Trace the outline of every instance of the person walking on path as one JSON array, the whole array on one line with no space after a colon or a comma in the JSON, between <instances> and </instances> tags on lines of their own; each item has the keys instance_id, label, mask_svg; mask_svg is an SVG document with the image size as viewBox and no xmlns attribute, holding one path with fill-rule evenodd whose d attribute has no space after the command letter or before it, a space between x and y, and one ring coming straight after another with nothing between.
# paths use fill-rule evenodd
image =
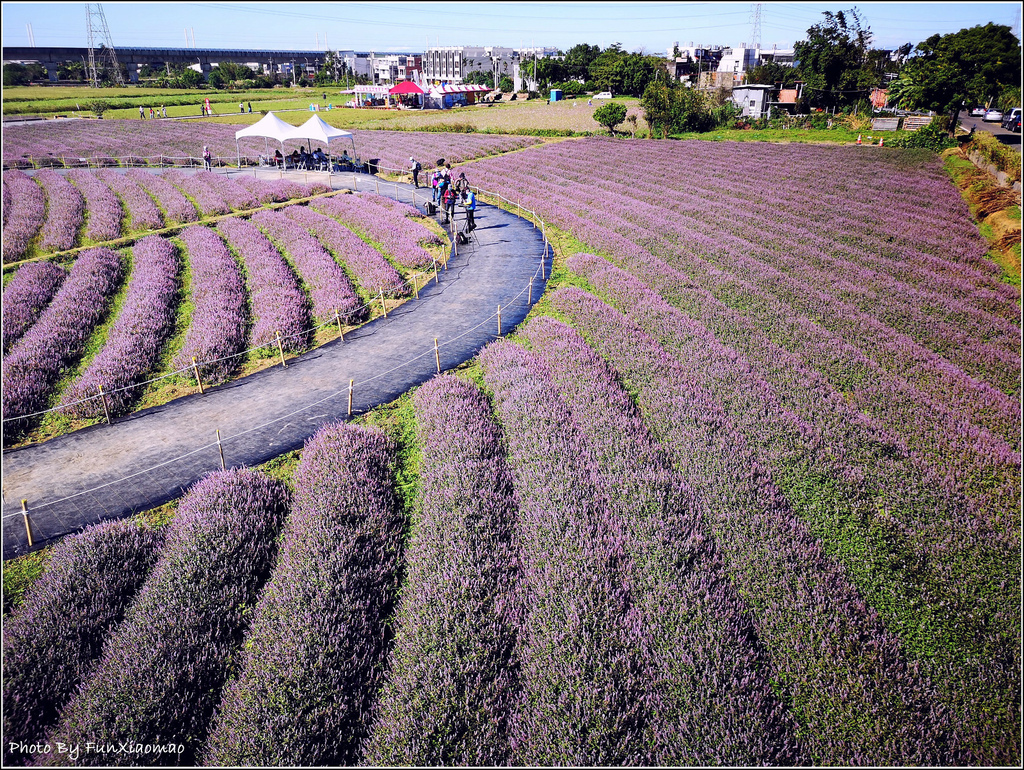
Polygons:
<instances>
[{"instance_id":1,"label":"person walking on path","mask_svg":"<svg viewBox=\"0 0 1024 770\"><path fill-rule=\"evenodd\" d=\"M245 107L243 103L241 102L240 102L239 106L240 110L239 108L240 113L244 114L245 112Z\"/></svg>"},{"instance_id":2,"label":"person walking on path","mask_svg":"<svg viewBox=\"0 0 1024 770\"><path fill-rule=\"evenodd\" d=\"M247 103L248 109L248 113L250 114L252 113L252 109L251 102L249 102Z\"/></svg>"},{"instance_id":3,"label":"person walking on path","mask_svg":"<svg viewBox=\"0 0 1024 770\"><path fill-rule=\"evenodd\" d=\"M421 164L412 157L410 157L410 161L411 165L410 169L413 177L414 186L417 190L419 188L419 184L418 179L421 168Z\"/></svg>"},{"instance_id":4,"label":"person walking on path","mask_svg":"<svg viewBox=\"0 0 1024 770\"><path fill-rule=\"evenodd\" d=\"M161 112L162 118L166 118L167 116L166 112L166 108L163 104L161 107Z\"/></svg>"},{"instance_id":5,"label":"person walking on path","mask_svg":"<svg viewBox=\"0 0 1024 770\"><path fill-rule=\"evenodd\" d=\"M443 209L445 205L445 195L449 187L448 179L442 173L439 177L436 189L436 200L439 205Z\"/></svg>"},{"instance_id":6,"label":"person walking on path","mask_svg":"<svg viewBox=\"0 0 1024 770\"><path fill-rule=\"evenodd\" d=\"M462 196L469 188L469 184L464 173L460 173L458 178L454 184L454 190L457 195Z\"/></svg>"},{"instance_id":7,"label":"person walking on path","mask_svg":"<svg viewBox=\"0 0 1024 770\"><path fill-rule=\"evenodd\" d=\"M212 158L211 153L208 146L204 146L203 155L204 164L205 170L210 171L212 170Z\"/></svg>"},{"instance_id":8,"label":"person walking on path","mask_svg":"<svg viewBox=\"0 0 1024 770\"><path fill-rule=\"evenodd\" d=\"M144 108L140 105L139 110L140 119L145 119L145 117Z\"/></svg>"}]
</instances>

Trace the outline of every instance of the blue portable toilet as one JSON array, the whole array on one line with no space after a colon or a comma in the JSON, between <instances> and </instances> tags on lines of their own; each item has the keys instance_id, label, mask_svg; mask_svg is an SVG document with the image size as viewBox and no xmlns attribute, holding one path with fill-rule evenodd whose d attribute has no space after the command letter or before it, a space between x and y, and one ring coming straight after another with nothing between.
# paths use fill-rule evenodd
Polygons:
<instances>
[{"instance_id":1,"label":"blue portable toilet","mask_svg":"<svg viewBox=\"0 0 1024 770\"><path fill-rule=\"evenodd\" d=\"M550 102L555 102L563 99L563 91L559 89L552 89L550 93Z\"/></svg>"}]
</instances>

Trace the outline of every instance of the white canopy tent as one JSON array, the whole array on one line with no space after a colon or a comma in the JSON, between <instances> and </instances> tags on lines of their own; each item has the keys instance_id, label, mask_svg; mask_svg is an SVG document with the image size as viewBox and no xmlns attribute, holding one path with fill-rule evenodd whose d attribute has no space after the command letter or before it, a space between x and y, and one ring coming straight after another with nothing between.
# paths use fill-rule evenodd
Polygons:
<instances>
[{"instance_id":1,"label":"white canopy tent","mask_svg":"<svg viewBox=\"0 0 1024 770\"><path fill-rule=\"evenodd\" d=\"M318 116L314 115L302 125L292 129L291 138L297 139L305 137L312 151L312 143L314 139L327 145L329 153L331 140L347 139L351 142L353 149L353 161L358 165L358 159L352 133L329 125Z\"/></svg>"},{"instance_id":2,"label":"white canopy tent","mask_svg":"<svg viewBox=\"0 0 1024 770\"><path fill-rule=\"evenodd\" d=\"M352 133L330 126L318 116L314 116L301 126L295 127L283 121L271 112L251 126L236 132L236 152L240 166L240 156L239 139L249 137L263 137L267 142L267 153L269 157L269 138L280 142L283 155L285 140L305 140L311 151L313 139L327 145L329 151L331 142L340 139L347 139L351 141L353 149L353 161L358 164L354 141Z\"/></svg>"}]
</instances>

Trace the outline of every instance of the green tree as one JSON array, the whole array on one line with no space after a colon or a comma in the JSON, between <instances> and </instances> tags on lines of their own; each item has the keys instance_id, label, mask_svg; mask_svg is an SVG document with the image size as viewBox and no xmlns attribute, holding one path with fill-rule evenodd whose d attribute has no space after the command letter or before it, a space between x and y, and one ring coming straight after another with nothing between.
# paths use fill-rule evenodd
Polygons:
<instances>
[{"instance_id":1,"label":"green tree","mask_svg":"<svg viewBox=\"0 0 1024 770\"><path fill-rule=\"evenodd\" d=\"M590 65L601 53L600 46L582 43L574 46L566 52L563 62L566 79L570 79L586 81L589 76Z\"/></svg>"},{"instance_id":2,"label":"green tree","mask_svg":"<svg viewBox=\"0 0 1024 770\"><path fill-rule=\"evenodd\" d=\"M785 88L791 85L799 78L796 70L792 67L782 65L775 62L767 62L749 69L746 75L746 84L759 84L774 85L781 82Z\"/></svg>"},{"instance_id":3,"label":"green tree","mask_svg":"<svg viewBox=\"0 0 1024 770\"><path fill-rule=\"evenodd\" d=\"M511 78L506 75L502 75L499 81L499 90L504 93L508 93L514 91L514 84Z\"/></svg>"},{"instance_id":4,"label":"green tree","mask_svg":"<svg viewBox=\"0 0 1024 770\"><path fill-rule=\"evenodd\" d=\"M588 81L593 83L595 90L609 91L614 94L621 93L622 77L622 69L616 67L626 55L619 43L614 43L593 59L588 69L589 76Z\"/></svg>"},{"instance_id":5,"label":"green tree","mask_svg":"<svg viewBox=\"0 0 1024 770\"><path fill-rule=\"evenodd\" d=\"M608 102L608 103L596 109L593 114L593 118L600 124L608 128L610 134L614 135L614 127L620 124L625 120L627 112L626 106L618 102Z\"/></svg>"},{"instance_id":6,"label":"green tree","mask_svg":"<svg viewBox=\"0 0 1024 770\"><path fill-rule=\"evenodd\" d=\"M964 102L971 104L989 104L1008 87L1019 86L1021 78L1021 45L1009 27L990 23L942 36L936 34L919 43L913 56L908 60L903 73L917 85L912 108L932 110L949 114L950 131L954 131Z\"/></svg>"},{"instance_id":7,"label":"green tree","mask_svg":"<svg viewBox=\"0 0 1024 770\"><path fill-rule=\"evenodd\" d=\"M795 44L795 54L811 105L818 107L844 106L868 95L874 79L867 55L872 35L869 27L862 26L859 11L855 8L846 11L824 12L825 20L807 30L808 39Z\"/></svg>"},{"instance_id":8,"label":"green tree","mask_svg":"<svg viewBox=\"0 0 1024 770\"><path fill-rule=\"evenodd\" d=\"M666 84L654 82L648 85L643 94L640 104L650 130L651 138L657 138L659 131L662 137L667 137L673 127L674 88Z\"/></svg>"},{"instance_id":9,"label":"green tree","mask_svg":"<svg viewBox=\"0 0 1024 770\"><path fill-rule=\"evenodd\" d=\"M30 81L28 68L23 65L16 63L3 64L3 86L8 87L28 85Z\"/></svg>"},{"instance_id":10,"label":"green tree","mask_svg":"<svg viewBox=\"0 0 1024 770\"><path fill-rule=\"evenodd\" d=\"M493 78L493 74L494 73L476 70L469 73L463 78L463 82L467 84L483 85L489 87L494 87Z\"/></svg>"},{"instance_id":11,"label":"green tree","mask_svg":"<svg viewBox=\"0 0 1024 770\"><path fill-rule=\"evenodd\" d=\"M111 106L109 102L104 100L92 100L84 104L85 108L92 112L98 118L102 118L105 112L111 109Z\"/></svg>"}]
</instances>

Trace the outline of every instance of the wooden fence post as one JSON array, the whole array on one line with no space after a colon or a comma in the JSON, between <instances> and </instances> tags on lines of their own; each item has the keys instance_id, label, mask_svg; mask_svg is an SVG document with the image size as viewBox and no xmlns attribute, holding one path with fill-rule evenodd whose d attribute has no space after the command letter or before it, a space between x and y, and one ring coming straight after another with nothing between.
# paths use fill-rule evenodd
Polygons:
<instances>
[{"instance_id":1,"label":"wooden fence post","mask_svg":"<svg viewBox=\"0 0 1024 770\"><path fill-rule=\"evenodd\" d=\"M437 369L437 373L440 374L441 370L439 358L439 354L438 341L436 337L434 340L434 346L435 358Z\"/></svg>"},{"instance_id":2,"label":"wooden fence post","mask_svg":"<svg viewBox=\"0 0 1024 770\"><path fill-rule=\"evenodd\" d=\"M529 283L528 306L532 305L532 286L533 280L532 275L529 281Z\"/></svg>"},{"instance_id":3,"label":"wooden fence post","mask_svg":"<svg viewBox=\"0 0 1024 770\"><path fill-rule=\"evenodd\" d=\"M29 514L27 506L27 499L21 499L23 518L27 536L28 544L31 548L34 545L30 523L29 518Z\"/></svg>"},{"instance_id":4,"label":"wooden fence post","mask_svg":"<svg viewBox=\"0 0 1024 770\"><path fill-rule=\"evenodd\" d=\"M282 367L286 367L286 364L284 356L283 351L282 339L279 331L276 331L276 339L280 357Z\"/></svg>"},{"instance_id":5,"label":"wooden fence post","mask_svg":"<svg viewBox=\"0 0 1024 770\"><path fill-rule=\"evenodd\" d=\"M106 396L104 392L101 384L99 387L99 394L101 398L106 421L108 425L111 423Z\"/></svg>"},{"instance_id":6,"label":"wooden fence post","mask_svg":"<svg viewBox=\"0 0 1024 770\"><path fill-rule=\"evenodd\" d=\"M502 333L501 330L501 308L500 303L497 307L497 336L500 337Z\"/></svg>"},{"instance_id":7,"label":"wooden fence post","mask_svg":"<svg viewBox=\"0 0 1024 770\"><path fill-rule=\"evenodd\" d=\"M216 429L216 434L222 470L226 470L226 466L220 433L219 429Z\"/></svg>"},{"instance_id":8,"label":"wooden fence post","mask_svg":"<svg viewBox=\"0 0 1024 770\"><path fill-rule=\"evenodd\" d=\"M199 371L197 365L195 357L192 357L192 364L194 372L200 392L200 394L204 394L204 390Z\"/></svg>"},{"instance_id":9,"label":"wooden fence post","mask_svg":"<svg viewBox=\"0 0 1024 770\"><path fill-rule=\"evenodd\" d=\"M350 417L352 413L353 393L353 388L354 380L350 379L348 394L348 414Z\"/></svg>"},{"instance_id":10,"label":"wooden fence post","mask_svg":"<svg viewBox=\"0 0 1024 770\"><path fill-rule=\"evenodd\" d=\"M380 295L380 300L382 305L382 309L383 315L386 320L387 316L387 313L385 299L383 290L381 290Z\"/></svg>"},{"instance_id":11,"label":"wooden fence post","mask_svg":"<svg viewBox=\"0 0 1024 770\"><path fill-rule=\"evenodd\" d=\"M335 319L338 327L340 339L344 342L343 328L342 323L340 318L340 314L337 308L335 308Z\"/></svg>"}]
</instances>

